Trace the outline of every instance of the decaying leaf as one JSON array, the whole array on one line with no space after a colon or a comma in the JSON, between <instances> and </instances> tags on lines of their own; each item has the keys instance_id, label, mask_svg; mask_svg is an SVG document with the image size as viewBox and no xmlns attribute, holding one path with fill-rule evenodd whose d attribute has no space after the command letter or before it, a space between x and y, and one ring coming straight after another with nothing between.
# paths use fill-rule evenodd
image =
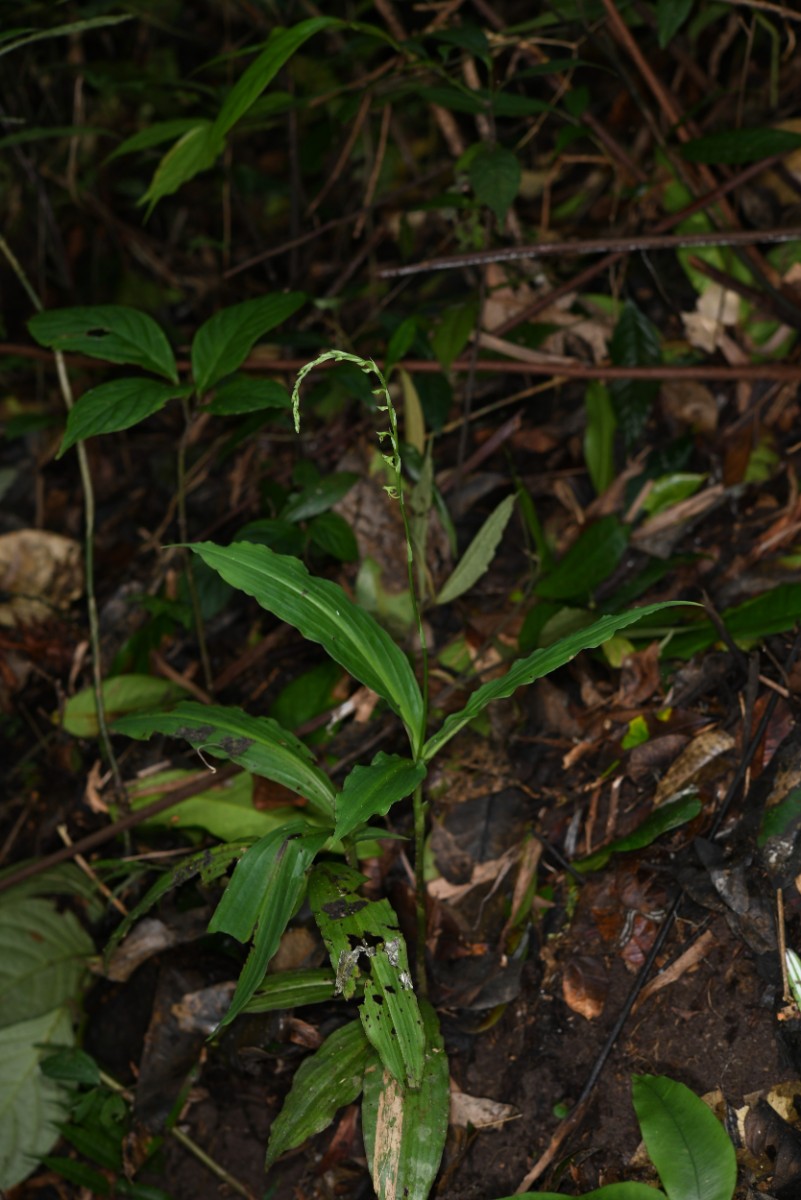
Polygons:
<instances>
[{"instance_id":1,"label":"decaying leaf","mask_svg":"<svg viewBox=\"0 0 801 1200\"><path fill-rule=\"evenodd\" d=\"M718 757L733 748L735 741L731 735L720 729L712 729L701 734L693 740L674 763L660 782L654 798L654 806L661 805L687 792L704 767Z\"/></svg>"}]
</instances>

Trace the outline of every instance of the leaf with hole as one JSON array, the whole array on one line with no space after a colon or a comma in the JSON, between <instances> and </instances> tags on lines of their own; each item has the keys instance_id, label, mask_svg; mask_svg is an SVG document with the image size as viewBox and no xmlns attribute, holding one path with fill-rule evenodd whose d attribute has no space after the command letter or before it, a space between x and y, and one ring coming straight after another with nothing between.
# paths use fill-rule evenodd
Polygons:
<instances>
[{"instance_id":1,"label":"leaf with hole","mask_svg":"<svg viewBox=\"0 0 801 1200\"><path fill-rule=\"evenodd\" d=\"M294 557L277 554L265 547L244 543L223 547L208 542L192 545L191 549L231 585L254 597L261 606L298 629L307 640L320 643L331 657L361 682L381 696L403 721L408 731L414 753L419 747L423 736L424 714L422 695L406 656L381 626L368 614L351 601L337 584L310 575L304 565Z\"/></svg>"},{"instance_id":2,"label":"leaf with hole","mask_svg":"<svg viewBox=\"0 0 801 1200\"><path fill-rule=\"evenodd\" d=\"M450 1097L448 1063L435 1010L423 999L420 1004L425 1036L424 1062L419 1088L413 1090L403 1085L376 1061L365 1070L362 1118L366 1153L375 1191L380 1200L391 1200L403 1196L422 1198L428 1196L439 1168L447 1134Z\"/></svg>"},{"instance_id":3,"label":"leaf with hole","mask_svg":"<svg viewBox=\"0 0 801 1200\"><path fill-rule=\"evenodd\" d=\"M460 561L441 589L436 602L440 605L449 603L469 590L485 574L493 559L499 543L513 512L516 496L512 494L504 499L495 509L485 521L466 550Z\"/></svg>"},{"instance_id":4,"label":"leaf with hole","mask_svg":"<svg viewBox=\"0 0 801 1200\"><path fill-rule=\"evenodd\" d=\"M326 863L316 866L309 879L309 901L337 977L337 990L347 999L353 996L359 982L365 987L360 1016L367 1036L387 1070L397 1079L413 1087L419 1086L423 1069L424 1038L422 1020L410 976L406 945L398 927L397 917L387 899L368 901L358 893L365 876L344 865Z\"/></svg>"},{"instance_id":5,"label":"leaf with hole","mask_svg":"<svg viewBox=\"0 0 801 1200\"><path fill-rule=\"evenodd\" d=\"M254 717L235 707L207 706L187 700L168 712L138 714L116 721L115 729L141 741L157 733L186 740L198 751L235 762L249 771L282 784L305 798L324 815L333 815L335 790L327 776L315 765L311 752L298 738L268 717Z\"/></svg>"},{"instance_id":6,"label":"leaf with hole","mask_svg":"<svg viewBox=\"0 0 801 1200\"><path fill-rule=\"evenodd\" d=\"M252 299L220 310L197 330L192 342L191 355L192 374L198 394L203 395L221 379L237 370L248 356L256 342L272 329L294 314L306 302L306 295L299 291Z\"/></svg>"},{"instance_id":7,"label":"leaf with hole","mask_svg":"<svg viewBox=\"0 0 801 1200\"><path fill-rule=\"evenodd\" d=\"M731 1200L736 1185L737 1167L734 1149L723 1127L705 1103L683 1084L666 1077L643 1075L634 1077L632 1084L634 1106L648 1153L656 1168L669 1200Z\"/></svg>"},{"instance_id":8,"label":"leaf with hole","mask_svg":"<svg viewBox=\"0 0 801 1200\"><path fill-rule=\"evenodd\" d=\"M54 309L37 314L27 323L31 334L40 344L65 353L82 353L106 362L137 366L167 378L172 384L177 384L178 378L174 355L163 331L152 318L131 307L108 305Z\"/></svg>"},{"instance_id":9,"label":"leaf with hole","mask_svg":"<svg viewBox=\"0 0 801 1200\"><path fill-rule=\"evenodd\" d=\"M134 426L162 409L171 399L190 396L192 388L166 384L148 378L123 378L104 383L85 392L76 402L68 414L66 430L57 455L58 459L74 444L89 437L122 431Z\"/></svg>"},{"instance_id":10,"label":"leaf with hole","mask_svg":"<svg viewBox=\"0 0 801 1200\"><path fill-rule=\"evenodd\" d=\"M265 1163L268 1170L278 1157L328 1126L339 1108L352 1102L361 1094L364 1071L373 1054L360 1021L353 1021L332 1032L314 1054L304 1060L295 1074L291 1088L280 1113L272 1124Z\"/></svg>"}]
</instances>

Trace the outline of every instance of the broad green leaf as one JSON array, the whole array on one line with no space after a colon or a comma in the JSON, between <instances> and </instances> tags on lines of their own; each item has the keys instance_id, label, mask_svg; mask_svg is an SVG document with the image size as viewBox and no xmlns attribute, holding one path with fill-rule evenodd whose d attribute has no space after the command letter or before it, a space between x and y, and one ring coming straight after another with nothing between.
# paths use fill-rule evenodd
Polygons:
<instances>
[{"instance_id":1,"label":"broad green leaf","mask_svg":"<svg viewBox=\"0 0 801 1200\"><path fill-rule=\"evenodd\" d=\"M228 842L240 839L260 838L298 816L297 810L287 807L260 810L253 806L254 776L245 770L223 782L158 813L147 821L145 825L181 829L194 828L206 830L221 841ZM193 776L195 771L170 769L136 781L128 787L128 800L133 811L154 803L164 794L154 790L163 785L165 789ZM147 793L139 798L139 791Z\"/></svg>"},{"instance_id":2,"label":"broad green leaf","mask_svg":"<svg viewBox=\"0 0 801 1200\"><path fill-rule=\"evenodd\" d=\"M151 887L139 903L130 911L117 928L105 948L104 955L106 960L139 919L147 913L167 892L199 876L204 883L209 883L226 873L231 863L241 858L248 848L247 844L238 842L215 846L187 856L164 873Z\"/></svg>"},{"instance_id":3,"label":"broad green leaf","mask_svg":"<svg viewBox=\"0 0 801 1200\"><path fill-rule=\"evenodd\" d=\"M26 898L0 905L0 1027L43 1015L70 1002L79 992L87 967L87 961L94 951L93 943L70 911L60 913L50 901L37 898Z\"/></svg>"},{"instance_id":4,"label":"broad green leaf","mask_svg":"<svg viewBox=\"0 0 801 1200\"><path fill-rule=\"evenodd\" d=\"M478 152L471 159L468 171L469 180L478 201L491 209L495 216L499 227L502 227L509 209L517 194L522 176L521 166L517 157L512 151L502 146L482 144Z\"/></svg>"},{"instance_id":5,"label":"broad green leaf","mask_svg":"<svg viewBox=\"0 0 801 1200\"><path fill-rule=\"evenodd\" d=\"M801 147L801 134L781 129L754 128L726 131L701 137L686 143L679 150L685 159L692 162L711 163L742 164L777 155L789 154Z\"/></svg>"},{"instance_id":6,"label":"broad green leaf","mask_svg":"<svg viewBox=\"0 0 801 1200\"><path fill-rule=\"evenodd\" d=\"M145 378L123 378L102 384L84 393L76 402L68 415L66 429L57 457L61 457L76 442L94 436L116 432L132 427L162 409L171 399L191 395L191 388L168 384Z\"/></svg>"},{"instance_id":7,"label":"broad green leaf","mask_svg":"<svg viewBox=\"0 0 801 1200\"><path fill-rule=\"evenodd\" d=\"M281 519L293 522L306 520L328 511L344 497L360 477L354 472L334 472L323 477L289 499L279 514Z\"/></svg>"},{"instance_id":8,"label":"broad green leaf","mask_svg":"<svg viewBox=\"0 0 801 1200\"><path fill-rule=\"evenodd\" d=\"M750 599L735 607L725 610L721 615L726 628L734 639L749 642L794 628L801 614L801 584L781 584L766 592ZM665 656L689 657L719 640L719 634L711 621L704 620L686 630L679 631L667 644L664 652Z\"/></svg>"},{"instance_id":9,"label":"broad green leaf","mask_svg":"<svg viewBox=\"0 0 801 1200\"><path fill-rule=\"evenodd\" d=\"M181 136L197 124L196 119L192 118L176 118L155 123L140 130L120 143L108 156L105 161L109 162L118 157L152 147Z\"/></svg>"},{"instance_id":10,"label":"broad green leaf","mask_svg":"<svg viewBox=\"0 0 801 1200\"><path fill-rule=\"evenodd\" d=\"M237 123L289 59L305 41L321 30L342 26L342 21L332 17L313 17L287 29L278 28L274 30L265 48L244 72L227 97L214 124L215 135L221 142L233 126Z\"/></svg>"},{"instance_id":11,"label":"broad green leaf","mask_svg":"<svg viewBox=\"0 0 801 1200\"><path fill-rule=\"evenodd\" d=\"M478 312L476 303L470 302L447 309L431 340L431 348L446 373L454 361L467 343L476 323Z\"/></svg>"},{"instance_id":12,"label":"broad green leaf","mask_svg":"<svg viewBox=\"0 0 801 1200\"><path fill-rule=\"evenodd\" d=\"M174 356L164 332L151 317L133 308L115 305L55 309L36 314L27 324L33 337L42 345L67 353L82 353L106 362L138 366L165 377L173 384L177 384L178 378Z\"/></svg>"},{"instance_id":13,"label":"broad green leaf","mask_svg":"<svg viewBox=\"0 0 801 1200\"><path fill-rule=\"evenodd\" d=\"M337 513L327 512L319 515L310 522L308 532L313 543L324 552L342 562L354 562L358 560L359 554L358 543L352 529L346 520Z\"/></svg>"},{"instance_id":14,"label":"broad green leaf","mask_svg":"<svg viewBox=\"0 0 801 1200\"><path fill-rule=\"evenodd\" d=\"M162 157L145 192L138 201L139 206L148 205L148 216L157 202L166 196L174 193L186 182L200 172L212 167L224 148L224 139L217 135L211 122L207 120L197 120Z\"/></svg>"},{"instance_id":15,"label":"broad green leaf","mask_svg":"<svg viewBox=\"0 0 801 1200\"><path fill-rule=\"evenodd\" d=\"M172 682L150 676L132 674L113 676L103 682L102 693L106 718L111 723L127 714L149 709L156 705L171 703L185 693L180 686ZM62 717L62 728L75 737L89 738L98 736L96 700L93 688L86 688L69 699L65 704Z\"/></svg>"},{"instance_id":16,"label":"broad green leaf","mask_svg":"<svg viewBox=\"0 0 801 1200\"><path fill-rule=\"evenodd\" d=\"M632 1182L624 1182L604 1186L598 1189L582 1194L582 1200L665 1200L665 1194L660 1190L642 1183ZM565 1200L564 1193L542 1192L526 1192L503 1198L501 1200Z\"/></svg>"},{"instance_id":17,"label":"broad green leaf","mask_svg":"<svg viewBox=\"0 0 801 1200\"><path fill-rule=\"evenodd\" d=\"M300 905L306 888L306 875L315 855L327 839L325 834L311 834L306 837L277 840L273 856L262 856L254 860L260 869L258 880L249 875L243 882L241 891L237 879L237 872L246 860L247 854L240 862L209 926L209 932L224 931L236 936L247 926L257 890L262 894L256 920L254 941L239 978L231 1004L221 1023L226 1026L243 1010L262 981L270 961L276 952L287 924ZM256 843L251 852L256 850L262 843Z\"/></svg>"},{"instance_id":18,"label":"broad green leaf","mask_svg":"<svg viewBox=\"0 0 801 1200\"><path fill-rule=\"evenodd\" d=\"M65 1046L73 1043L72 1025L67 1008L60 1007L35 1017L0 1029L0 1189L10 1189L27 1177L58 1140L58 1125L67 1115L69 1093L58 1083L41 1075L39 1060L48 1053L47 1044Z\"/></svg>"},{"instance_id":19,"label":"broad green leaf","mask_svg":"<svg viewBox=\"0 0 801 1200\"><path fill-rule=\"evenodd\" d=\"M273 831L248 848L238 862L228 885L209 923L209 933L225 932L244 944L251 938L266 902L265 895L272 874L276 872L282 859L292 847L295 853L300 846L295 841L295 836L308 830L304 822L298 819L279 830Z\"/></svg>"},{"instance_id":20,"label":"broad green leaf","mask_svg":"<svg viewBox=\"0 0 801 1200\"><path fill-rule=\"evenodd\" d=\"M614 449L614 436L617 424L611 397L608 389L598 381L592 381L588 386L585 393L586 425L584 439L584 457L595 491L599 495L606 491L615 478Z\"/></svg>"},{"instance_id":21,"label":"broad green leaf","mask_svg":"<svg viewBox=\"0 0 801 1200\"><path fill-rule=\"evenodd\" d=\"M484 575L493 559L499 543L513 512L516 496L513 494L506 497L486 519L454 570L441 589L436 602L440 605L449 603L472 588L479 578Z\"/></svg>"},{"instance_id":22,"label":"broad green leaf","mask_svg":"<svg viewBox=\"0 0 801 1200\"><path fill-rule=\"evenodd\" d=\"M537 595L548 600L586 600L600 583L612 573L625 552L629 538L629 529L616 516L610 515L599 520L585 529L552 571L536 584Z\"/></svg>"},{"instance_id":23,"label":"broad green leaf","mask_svg":"<svg viewBox=\"0 0 801 1200\"><path fill-rule=\"evenodd\" d=\"M333 815L335 790L328 777L314 764L311 752L301 741L271 718L251 716L234 707L206 706L187 700L168 712L138 714L115 722L115 730L141 740L149 738L154 732L188 741L198 751L236 762L247 770L280 783L302 796L324 814Z\"/></svg>"},{"instance_id":24,"label":"broad green leaf","mask_svg":"<svg viewBox=\"0 0 801 1200\"><path fill-rule=\"evenodd\" d=\"M355 766L345 779L336 803L336 822L334 837L338 839L345 838L355 829L377 815L385 815L393 804L411 794L426 775L425 765L397 755L388 755L380 751L369 766Z\"/></svg>"},{"instance_id":25,"label":"broad green leaf","mask_svg":"<svg viewBox=\"0 0 801 1200\"><path fill-rule=\"evenodd\" d=\"M268 379L254 379L238 377L226 382L216 389L214 397L206 407L208 411L216 415L237 415L270 409L291 408L291 399L285 388L276 381Z\"/></svg>"},{"instance_id":26,"label":"broad green leaf","mask_svg":"<svg viewBox=\"0 0 801 1200\"><path fill-rule=\"evenodd\" d=\"M375 620L351 601L340 587L329 581L311 576L297 558L277 554L265 547L242 543L222 547L206 542L189 547L209 566L216 570L228 583L254 597L261 606L298 629L307 640L320 643L330 656L361 682L383 697L405 724L415 753L423 740L425 717L422 696L406 656Z\"/></svg>"},{"instance_id":27,"label":"broad green leaf","mask_svg":"<svg viewBox=\"0 0 801 1200\"><path fill-rule=\"evenodd\" d=\"M630 833L610 843L588 857L576 861L573 865L575 869L584 872L596 870L605 865L613 854L626 852L650 845L661 835L696 818L701 810L701 803L697 796L688 795L659 807L649 814L641 824Z\"/></svg>"},{"instance_id":28,"label":"broad green leaf","mask_svg":"<svg viewBox=\"0 0 801 1200\"><path fill-rule=\"evenodd\" d=\"M357 892L365 877L346 866L327 863L314 868L309 881L309 901L336 973L336 987L347 999L352 997L359 982L363 983L364 998L360 1007L360 1016L367 1036L387 1070L397 1079L413 1087L419 1086L423 1069L424 1037L422 1020L410 977L406 946L398 927L397 918L387 899L368 901Z\"/></svg>"},{"instance_id":29,"label":"broad green leaf","mask_svg":"<svg viewBox=\"0 0 801 1200\"><path fill-rule=\"evenodd\" d=\"M361 1094L364 1071L373 1054L360 1022L353 1021L330 1034L315 1053L305 1060L296 1071L290 1091L279 1115L273 1123L267 1149L265 1166L267 1171L279 1156L327 1127L340 1107L351 1103Z\"/></svg>"},{"instance_id":30,"label":"broad green leaf","mask_svg":"<svg viewBox=\"0 0 801 1200\"><path fill-rule=\"evenodd\" d=\"M634 1106L648 1153L656 1168L669 1200L731 1200L736 1185L737 1167L734 1149L721 1124L704 1102L683 1084L665 1077L643 1075L634 1077L632 1084Z\"/></svg>"},{"instance_id":31,"label":"broad green leaf","mask_svg":"<svg viewBox=\"0 0 801 1200\"><path fill-rule=\"evenodd\" d=\"M659 333L650 321L632 301L626 301L609 344L610 357L616 366L646 366L658 364L661 360L661 347ZM610 387L616 420L627 450L631 449L643 431L659 389L658 380L615 380Z\"/></svg>"},{"instance_id":32,"label":"broad green leaf","mask_svg":"<svg viewBox=\"0 0 801 1200\"><path fill-rule=\"evenodd\" d=\"M331 968L312 968L303 970L277 972L266 976L246 1005L246 1012L261 1012L276 1011L329 1001L335 998L335 976Z\"/></svg>"},{"instance_id":33,"label":"broad green leaf","mask_svg":"<svg viewBox=\"0 0 801 1200\"><path fill-rule=\"evenodd\" d=\"M246 301L220 310L197 330L192 343L191 354L192 373L198 395L203 395L221 379L237 370L247 357L256 342L269 331L295 313L306 300L305 293L291 292Z\"/></svg>"},{"instance_id":34,"label":"broad green leaf","mask_svg":"<svg viewBox=\"0 0 801 1200\"><path fill-rule=\"evenodd\" d=\"M420 1088L413 1090L404 1086L377 1062L369 1065L364 1074L363 1129L368 1163L378 1200L394 1200L398 1197L428 1197L439 1167L447 1134L450 1098L448 1063L434 1008L424 999L420 1004L425 1034L425 1053Z\"/></svg>"},{"instance_id":35,"label":"broad green leaf","mask_svg":"<svg viewBox=\"0 0 801 1200\"><path fill-rule=\"evenodd\" d=\"M37 41L46 40L83 33L93 29L113 26L133 19L134 14L115 15L92 17L38 31L24 30L20 29L14 32L20 35L13 42L8 42L0 47L0 57L10 53L24 46ZM0 1187L9 1185L0 1184Z\"/></svg>"},{"instance_id":36,"label":"broad green leaf","mask_svg":"<svg viewBox=\"0 0 801 1200\"><path fill-rule=\"evenodd\" d=\"M412 316L406 318L394 331L388 342L384 366L384 376L388 379L392 369L408 352L414 342L417 332L417 318Z\"/></svg>"},{"instance_id":37,"label":"broad green leaf","mask_svg":"<svg viewBox=\"0 0 801 1200\"><path fill-rule=\"evenodd\" d=\"M424 744L421 757L427 762L465 725L481 713L492 701L510 696L518 687L526 685L550 673L570 661L583 650L597 647L618 631L653 613L671 606L675 602L664 602L638 608L622 614L604 616L590 626L580 630L552 646L536 650L528 656L513 663L505 675L479 687L462 710L447 717L440 730Z\"/></svg>"},{"instance_id":38,"label":"broad green leaf","mask_svg":"<svg viewBox=\"0 0 801 1200\"><path fill-rule=\"evenodd\" d=\"M696 0L657 0L657 22L660 48L664 49L671 41L688 17L694 6Z\"/></svg>"}]
</instances>

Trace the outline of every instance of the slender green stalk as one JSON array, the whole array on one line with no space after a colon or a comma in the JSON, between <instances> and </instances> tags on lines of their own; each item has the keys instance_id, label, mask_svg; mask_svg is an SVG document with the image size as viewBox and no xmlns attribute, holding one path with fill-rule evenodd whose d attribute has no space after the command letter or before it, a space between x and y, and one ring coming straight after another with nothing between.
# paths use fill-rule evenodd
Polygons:
<instances>
[{"instance_id":1,"label":"slender green stalk","mask_svg":"<svg viewBox=\"0 0 801 1200\"><path fill-rule=\"evenodd\" d=\"M115 789L121 803L125 803L125 793L121 775L109 734L102 687L103 683L100 633L94 582L94 539L95 507L94 490L84 441L79 441L76 446L84 500L84 523L85 527L84 556L85 561L84 572L92 659L93 681L98 727L102 747L113 776ZM43 312L41 300L30 283L24 270L4 238L0 234L0 248L37 312ZM70 411L75 404L63 354L57 349L54 354L60 388L66 409Z\"/></svg>"},{"instance_id":2,"label":"slender green stalk","mask_svg":"<svg viewBox=\"0 0 801 1200\"><path fill-rule=\"evenodd\" d=\"M413 755L419 754L425 739L429 699L429 676L428 653L414 575L414 554L408 514L405 502L397 414L384 376L374 361L341 350L332 350L324 353L301 369L297 377L292 395L295 430L300 431L300 387L305 376L321 362L329 360L354 362L366 374L374 374L380 383L373 393L379 401L378 410L387 413L389 429L378 432L379 441L389 438L391 453L382 453L385 462L392 472L394 483L384 488L391 497L398 500L403 524L407 551L407 570L411 600L419 638L422 680L423 713L422 730L407 729ZM427 807L423 798L422 785L417 785L413 797L417 930L416 964L418 989L423 996L427 994L425 955L427 916L424 861Z\"/></svg>"}]
</instances>

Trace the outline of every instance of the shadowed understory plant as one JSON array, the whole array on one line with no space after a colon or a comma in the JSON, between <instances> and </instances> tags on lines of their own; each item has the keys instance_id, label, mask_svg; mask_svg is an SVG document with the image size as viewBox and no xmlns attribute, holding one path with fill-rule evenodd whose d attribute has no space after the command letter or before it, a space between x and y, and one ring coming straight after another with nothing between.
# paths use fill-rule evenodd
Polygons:
<instances>
[{"instance_id":1,"label":"shadowed understory plant","mask_svg":"<svg viewBox=\"0 0 801 1200\"><path fill-rule=\"evenodd\" d=\"M115 942L169 888L197 873L208 882L237 864L208 928L251 944L224 1025L245 1009L262 1011L339 997L358 1001L358 1017L335 1031L301 1067L268 1142L267 1165L329 1124L338 1108L363 1094L363 1129L370 1171L380 1200L403 1195L425 1200L437 1173L447 1129L449 1102L448 1068L435 1011L425 998L425 893L421 870L426 816L422 785L432 758L492 702L545 675L664 605L658 604L598 619L593 625L513 663L503 676L477 687L462 710L451 714L429 735L426 650L415 594L412 547L404 498L397 419L385 380L373 361L336 351L322 355L300 373L293 395L296 429L299 425L299 385L310 369L328 359L351 361L379 380L375 395L389 427L381 433L390 480L387 491L399 503L405 531L410 586L420 638L421 687L402 647L334 582L312 576L300 560L245 541L225 547L206 542L190 546L191 551L222 578L315 643L360 682L376 692L401 721L408 739L408 755L378 753L370 764L354 766L339 790L316 764L308 748L273 719L250 716L240 709L185 702L168 712L132 715L117 721L116 729L140 740L157 733L183 738L201 753L236 762L249 771L281 783L307 800L307 815L291 817L254 844L230 843L193 857L157 883L119 929ZM417 879L418 935L414 977L396 915L386 899L369 900L360 893L364 878L356 868L360 843L383 833L370 823L410 794L413 798ZM330 957L330 969L265 975L286 926L307 898Z\"/></svg>"}]
</instances>

